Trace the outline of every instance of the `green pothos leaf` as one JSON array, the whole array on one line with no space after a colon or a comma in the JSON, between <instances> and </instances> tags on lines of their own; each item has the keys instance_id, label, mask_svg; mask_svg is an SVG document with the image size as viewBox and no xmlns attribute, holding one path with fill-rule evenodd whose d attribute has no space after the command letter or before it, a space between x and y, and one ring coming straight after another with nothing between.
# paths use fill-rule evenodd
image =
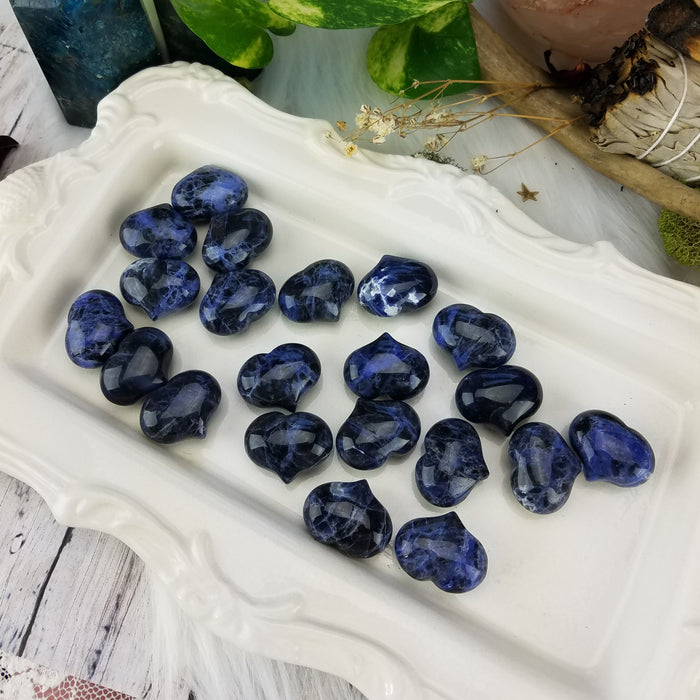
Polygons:
<instances>
[{"instance_id":1,"label":"green pothos leaf","mask_svg":"<svg viewBox=\"0 0 700 700\"><path fill-rule=\"evenodd\" d=\"M255 0L171 0L172 5L183 22L217 54L234 65L244 68L261 68L269 63L273 55L273 46L268 31L280 35L289 35L295 30L295 24L272 11L267 5Z\"/></svg>"},{"instance_id":2,"label":"green pothos leaf","mask_svg":"<svg viewBox=\"0 0 700 700\"><path fill-rule=\"evenodd\" d=\"M481 76L476 45L468 9L468 3L462 0L450 3L421 17L390 26L380 27L372 37L367 52L367 63L370 76L379 87L392 94L402 93L408 97L416 97L426 92L425 87L411 90L412 81L479 80ZM468 90L475 85L457 83L448 87L443 94L454 94Z\"/></svg>"},{"instance_id":3,"label":"green pothos leaf","mask_svg":"<svg viewBox=\"0 0 700 700\"><path fill-rule=\"evenodd\" d=\"M269 7L280 15L300 24L331 29L350 29L368 27L375 27L402 22L408 19L418 17L436 9L452 0L362 0L358 2L350 2L346 0L269 0Z\"/></svg>"}]
</instances>

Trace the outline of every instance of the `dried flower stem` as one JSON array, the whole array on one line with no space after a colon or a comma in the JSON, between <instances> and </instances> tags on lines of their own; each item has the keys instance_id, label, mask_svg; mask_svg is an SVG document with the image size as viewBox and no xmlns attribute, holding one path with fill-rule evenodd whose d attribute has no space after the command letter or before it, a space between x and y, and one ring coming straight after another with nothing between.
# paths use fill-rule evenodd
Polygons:
<instances>
[{"instance_id":1,"label":"dried flower stem","mask_svg":"<svg viewBox=\"0 0 700 700\"><path fill-rule=\"evenodd\" d=\"M344 139L346 145L345 152L350 155L355 152L357 142L383 143L389 135L395 134L403 138L414 132L428 130L437 132L425 142L425 152L435 153L445 148L456 135L497 117L509 117L535 121L540 120L556 124L554 130L533 143L513 153L501 156L478 156L478 165L473 168L478 172L484 172L485 160L498 160L507 161L573 123L577 119L558 119L509 111L512 102L517 102L532 93L555 86L538 83L513 83L490 81L445 80L420 82L414 81L412 89L427 88L417 96L385 110L363 104L355 119L356 129ZM444 94L448 88L457 84L476 84L493 87L489 92L473 94L450 101L445 101ZM495 98L500 102L490 108L485 103Z\"/></svg>"}]
</instances>

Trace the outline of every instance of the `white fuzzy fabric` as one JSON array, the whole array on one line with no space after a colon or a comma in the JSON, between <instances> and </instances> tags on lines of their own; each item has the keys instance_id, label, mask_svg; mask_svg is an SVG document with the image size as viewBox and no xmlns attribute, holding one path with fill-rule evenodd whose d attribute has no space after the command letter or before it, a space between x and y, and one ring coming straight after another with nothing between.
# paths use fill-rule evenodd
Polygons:
<instances>
[{"instance_id":1,"label":"white fuzzy fabric","mask_svg":"<svg viewBox=\"0 0 700 700\"><path fill-rule=\"evenodd\" d=\"M154 700L363 700L364 695L348 683L331 675L304 667L287 664L259 655L245 652L209 632L186 616L165 587L155 576L151 574L152 608L152 688L147 697Z\"/></svg>"}]
</instances>

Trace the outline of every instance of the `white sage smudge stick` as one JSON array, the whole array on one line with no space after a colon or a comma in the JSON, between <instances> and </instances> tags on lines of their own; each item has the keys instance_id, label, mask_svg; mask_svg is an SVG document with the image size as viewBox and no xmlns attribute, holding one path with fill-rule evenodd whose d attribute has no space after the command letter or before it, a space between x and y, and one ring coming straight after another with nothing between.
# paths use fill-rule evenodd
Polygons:
<instances>
[{"instance_id":1,"label":"white sage smudge stick","mask_svg":"<svg viewBox=\"0 0 700 700\"><path fill-rule=\"evenodd\" d=\"M630 155L651 165L674 178L689 183L700 182L700 63L687 53L687 41L675 48L650 32L651 27L669 36L667 22L652 22L656 10L666 11L669 6L683 5L684 11L694 11L700 18L700 9L693 0L666 0L650 12L647 28L635 34L616 50L608 61L595 67L579 93L582 107L593 127L593 140L597 146L609 153Z\"/></svg>"}]
</instances>

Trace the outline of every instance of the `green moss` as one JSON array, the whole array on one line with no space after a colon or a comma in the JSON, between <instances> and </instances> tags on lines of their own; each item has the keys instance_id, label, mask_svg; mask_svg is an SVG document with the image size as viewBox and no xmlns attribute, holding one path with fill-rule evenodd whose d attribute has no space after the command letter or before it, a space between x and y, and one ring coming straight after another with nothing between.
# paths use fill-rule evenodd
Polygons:
<instances>
[{"instance_id":1,"label":"green moss","mask_svg":"<svg viewBox=\"0 0 700 700\"><path fill-rule=\"evenodd\" d=\"M696 221L666 209L662 209L658 221L659 232L663 242L666 253L683 265L696 267L700 265L700 221Z\"/></svg>"}]
</instances>

